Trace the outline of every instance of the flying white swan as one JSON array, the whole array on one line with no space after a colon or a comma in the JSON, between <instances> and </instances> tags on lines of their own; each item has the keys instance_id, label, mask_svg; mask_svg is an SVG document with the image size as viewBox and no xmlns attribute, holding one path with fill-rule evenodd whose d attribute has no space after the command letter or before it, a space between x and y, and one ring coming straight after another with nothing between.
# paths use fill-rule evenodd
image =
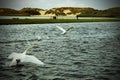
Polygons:
<instances>
[{"instance_id":1,"label":"flying white swan","mask_svg":"<svg viewBox=\"0 0 120 80\"><path fill-rule=\"evenodd\" d=\"M73 27L71 27L66 30L61 27L57 26L57 28L61 30L63 32L60 34L65 34L70 31Z\"/></svg>"},{"instance_id":2,"label":"flying white swan","mask_svg":"<svg viewBox=\"0 0 120 80\"><path fill-rule=\"evenodd\" d=\"M34 56L28 55L26 55L27 51L35 46L30 46L32 47L28 47L23 53L13 53L8 56L9 59L12 59L12 61L9 66L12 66L17 65L21 62L29 62L34 63L38 65L44 65L44 63L42 62Z\"/></svg>"}]
</instances>

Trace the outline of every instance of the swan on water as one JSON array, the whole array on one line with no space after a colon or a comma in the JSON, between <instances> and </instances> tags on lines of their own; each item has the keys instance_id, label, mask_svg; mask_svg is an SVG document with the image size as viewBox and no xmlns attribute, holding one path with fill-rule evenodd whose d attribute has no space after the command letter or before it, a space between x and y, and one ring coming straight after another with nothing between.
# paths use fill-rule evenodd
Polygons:
<instances>
[{"instance_id":1,"label":"swan on water","mask_svg":"<svg viewBox=\"0 0 120 80\"><path fill-rule=\"evenodd\" d=\"M42 40L41 36L37 36L38 41L41 41Z\"/></svg>"},{"instance_id":2,"label":"swan on water","mask_svg":"<svg viewBox=\"0 0 120 80\"><path fill-rule=\"evenodd\" d=\"M61 35L62 34L65 34L70 31L73 27L71 27L66 30L59 26L56 27L62 31Z\"/></svg>"},{"instance_id":3,"label":"swan on water","mask_svg":"<svg viewBox=\"0 0 120 80\"><path fill-rule=\"evenodd\" d=\"M11 62L9 65L10 66L19 65L20 62L28 62L33 63L39 65L44 65L44 63L42 62L34 56L30 55L28 55L26 54L28 50L34 47L35 46L31 46L29 47L22 53L15 53L15 52L9 55L8 58L13 60Z\"/></svg>"}]
</instances>

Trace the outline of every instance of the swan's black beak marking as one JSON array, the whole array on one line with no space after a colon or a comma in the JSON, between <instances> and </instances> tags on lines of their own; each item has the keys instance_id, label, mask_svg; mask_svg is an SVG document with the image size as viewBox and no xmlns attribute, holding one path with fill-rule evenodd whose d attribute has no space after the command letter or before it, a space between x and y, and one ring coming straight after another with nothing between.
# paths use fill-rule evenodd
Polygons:
<instances>
[{"instance_id":1,"label":"swan's black beak marking","mask_svg":"<svg viewBox=\"0 0 120 80\"><path fill-rule=\"evenodd\" d=\"M20 63L20 59L16 59L17 65Z\"/></svg>"}]
</instances>

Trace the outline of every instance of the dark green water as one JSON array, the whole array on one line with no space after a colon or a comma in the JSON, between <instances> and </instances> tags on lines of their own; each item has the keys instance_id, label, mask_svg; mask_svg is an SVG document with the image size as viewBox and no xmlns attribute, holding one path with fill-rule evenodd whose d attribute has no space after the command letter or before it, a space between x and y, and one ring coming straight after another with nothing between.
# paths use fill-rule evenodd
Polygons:
<instances>
[{"instance_id":1,"label":"dark green water","mask_svg":"<svg viewBox=\"0 0 120 80\"><path fill-rule=\"evenodd\" d=\"M0 80L119 80L120 78L120 23L118 22L94 22L92 23L71 23L49 24L32 24L4 25L0 25ZM46 64L43 66L38 66L34 64L26 64L22 67L8 67L7 64L11 61L6 58L13 52L22 53L26 48L31 45L33 45L38 46L30 50L27 54L33 55L35 56L43 62ZM63 35L61 35L61 31L55 26L59 26L58 25L66 29L71 26L73 26L74 27L72 31L67 34ZM38 41L38 37L42 37L42 41Z\"/></svg>"}]
</instances>

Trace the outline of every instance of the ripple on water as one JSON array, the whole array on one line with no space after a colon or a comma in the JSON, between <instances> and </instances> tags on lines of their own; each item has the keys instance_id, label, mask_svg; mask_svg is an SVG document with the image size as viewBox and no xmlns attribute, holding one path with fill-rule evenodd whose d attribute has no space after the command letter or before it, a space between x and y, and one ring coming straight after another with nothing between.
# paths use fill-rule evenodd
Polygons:
<instances>
[{"instance_id":1,"label":"ripple on water","mask_svg":"<svg viewBox=\"0 0 120 80\"><path fill-rule=\"evenodd\" d=\"M119 80L120 71L119 66L120 68L120 61L119 63L120 57L120 48L119 50L120 44L119 38L120 32L120 23L118 22L94 22L92 23L68 23L46 24L28 24L6 25L1 25L0 30L0 75L0 80ZM45 66L39 66L32 64L26 64L22 67L9 67L4 64L11 61L7 60L7 56L13 52L23 53L22 52L30 45L35 45L34 49L29 50L27 54L36 56L39 59L45 63ZM61 35L59 30L55 28L57 25L61 25L62 27L67 28L67 26L74 26L74 30L69 33L65 35ZM44 40L40 41L36 38L40 35L43 39ZM49 36L50 39L46 39L45 35Z\"/></svg>"}]
</instances>

